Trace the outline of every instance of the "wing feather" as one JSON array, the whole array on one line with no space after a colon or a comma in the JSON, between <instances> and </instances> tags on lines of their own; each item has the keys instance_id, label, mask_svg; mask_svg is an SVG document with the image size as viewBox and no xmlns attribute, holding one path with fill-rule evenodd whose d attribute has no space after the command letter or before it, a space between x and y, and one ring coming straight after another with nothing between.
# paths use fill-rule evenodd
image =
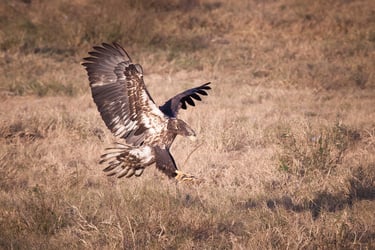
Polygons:
<instances>
[{"instance_id":1,"label":"wing feather","mask_svg":"<svg viewBox=\"0 0 375 250\"><path fill-rule=\"evenodd\" d=\"M194 93L195 94L191 94L191 97L196 100L201 101L202 100L200 96Z\"/></svg>"},{"instance_id":2,"label":"wing feather","mask_svg":"<svg viewBox=\"0 0 375 250\"><path fill-rule=\"evenodd\" d=\"M193 99L200 101L201 101L201 97L198 94L206 96L208 95L206 91L211 89L210 85L209 87L210 82L207 83L202 85L198 87L189 89L175 96L167 101L163 106L159 107L161 111L165 114L170 117L176 117L180 108L184 109L188 109L186 103L192 106L195 106Z\"/></svg>"},{"instance_id":3,"label":"wing feather","mask_svg":"<svg viewBox=\"0 0 375 250\"><path fill-rule=\"evenodd\" d=\"M187 97L186 96L186 100L189 105L194 106L195 106L195 104L193 100L191 100L193 99L189 97L191 96Z\"/></svg>"},{"instance_id":4,"label":"wing feather","mask_svg":"<svg viewBox=\"0 0 375 250\"><path fill-rule=\"evenodd\" d=\"M141 66L137 64L133 64L130 57L124 49L116 43L110 44L103 43L101 46L94 46L92 51L89 52L89 57L84 58L82 65L86 68L94 101L106 125L114 135L125 139L127 143L136 146L140 145L151 135L151 131L160 131L165 118L163 113L157 107L149 94L143 81L143 71Z\"/></svg>"},{"instance_id":5,"label":"wing feather","mask_svg":"<svg viewBox=\"0 0 375 250\"><path fill-rule=\"evenodd\" d=\"M156 167L170 178L172 178L176 176L177 175L176 172L177 169L176 164L172 156L169 151L170 150L159 148L161 147L158 146L154 147L155 153L155 155Z\"/></svg>"}]
</instances>

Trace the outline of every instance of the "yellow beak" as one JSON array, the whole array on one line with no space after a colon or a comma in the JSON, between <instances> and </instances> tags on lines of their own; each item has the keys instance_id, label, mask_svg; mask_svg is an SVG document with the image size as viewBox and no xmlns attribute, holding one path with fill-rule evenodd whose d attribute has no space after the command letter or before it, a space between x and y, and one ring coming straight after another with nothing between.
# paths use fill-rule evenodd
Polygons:
<instances>
[{"instance_id":1,"label":"yellow beak","mask_svg":"<svg viewBox=\"0 0 375 250\"><path fill-rule=\"evenodd\" d=\"M197 139L198 138L194 135L191 135L187 137L192 141L196 141Z\"/></svg>"}]
</instances>

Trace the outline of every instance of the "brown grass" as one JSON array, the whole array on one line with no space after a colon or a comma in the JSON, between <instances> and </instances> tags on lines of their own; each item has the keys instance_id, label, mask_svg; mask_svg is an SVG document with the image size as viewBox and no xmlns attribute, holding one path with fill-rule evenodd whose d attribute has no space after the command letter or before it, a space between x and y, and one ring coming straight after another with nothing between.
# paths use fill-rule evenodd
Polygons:
<instances>
[{"instance_id":1,"label":"brown grass","mask_svg":"<svg viewBox=\"0 0 375 250\"><path fill-rule=\"evenodd\" d=\"M9 249L318 249L373 249L375 244L375 83L374 79L375 59L375 4L371 1L231 1L111 1L103 3L84 0L66 1L6 1L0 5L0 96L0 249ZM114 140L102 122L90 95L86 74L80 62L92 45L116 40L127 48L134 61L141 63L146 73L145 82L158 105L179 91L208 81L213 81L213 89L204 101L180 115L198 132L199 140L194 143L179 137L171 148L180 168L205 180L199 185L176 184L151 167L139 178L118 180L104 176L98 163L100 153Z\"/></svg>"}]
</instances>

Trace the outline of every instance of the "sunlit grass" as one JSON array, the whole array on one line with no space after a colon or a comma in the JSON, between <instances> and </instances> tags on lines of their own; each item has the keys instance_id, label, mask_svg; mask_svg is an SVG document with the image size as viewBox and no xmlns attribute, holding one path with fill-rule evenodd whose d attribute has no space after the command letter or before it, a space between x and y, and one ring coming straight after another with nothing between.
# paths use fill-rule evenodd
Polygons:
<instances>
[{"instance_id":1,"label":"sunlit grass","mask_svg":"<svg viewBox=\"0 0 375 250\"><path fill-rule=\"evenodd\" d=\"M252 1L217 2L213 1L122 1L96 2L76 0L72 1L9 1L1 5L0 59L0 248L11 249L284 249L326 248L331 249L371 249L374 245L375 153L374 66L372 1L316 1L309 4L299 1L258 2ZM127 49L134 62L141 63L145 71L145 83L158 105L169 97L187 88L211 81L213 89L202 102L180 114L198 133L198 141L194 143L179 136L171 148L179 168L202 178L200 185L177 184L151 166L138 178L117 180L104 175L98 161L103 150L112 143L113 138L105 126L92 100L85 71L79 63L93 45L116 40Z\"/></svg>"}]
</instances>

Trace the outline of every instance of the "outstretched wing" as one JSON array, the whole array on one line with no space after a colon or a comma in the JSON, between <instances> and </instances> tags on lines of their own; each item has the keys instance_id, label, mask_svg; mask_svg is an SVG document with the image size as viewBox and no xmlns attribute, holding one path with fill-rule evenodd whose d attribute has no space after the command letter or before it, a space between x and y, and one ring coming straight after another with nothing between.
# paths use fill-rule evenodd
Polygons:
<instances>
[{"instance_id":1,"label":"outstretched wing","mask_svg":"<svg viewBox=\"0 0 375 250\"><path fill-rule=\"evenodd\" d=\"M85 62L82 65L86 68L88 75L93 98L102 117L106 125L116 137L124 138L129 145L140 146L151 133L159 130L164 119L163 115L153 101L149 94L143 81L143 72L142 67L138 64L133 64L127 52L119 45L114 42L112 46L103 42L102 46L95 46L93 51L89 52L90 57L84 58Z\"/></svg>"},{"instance_id":2,"label":"outstretched wing","mask_svg":"<svg viewBox=\"0 0 375 250\"><path fill-rule=\"evenodd\" d=\"M192 105L190 106L195 106L193 99L200 101L201 101L201 99L200 95L208 95L206 91L211 89L210 85L209 87L210 82L207 83L195 88L192 88L181 93L168 100L163 106L159 107L162 112L170 117L176 117L180 108L185 109L187 109L187 104Z\"/></svg>"}]
</instances>

